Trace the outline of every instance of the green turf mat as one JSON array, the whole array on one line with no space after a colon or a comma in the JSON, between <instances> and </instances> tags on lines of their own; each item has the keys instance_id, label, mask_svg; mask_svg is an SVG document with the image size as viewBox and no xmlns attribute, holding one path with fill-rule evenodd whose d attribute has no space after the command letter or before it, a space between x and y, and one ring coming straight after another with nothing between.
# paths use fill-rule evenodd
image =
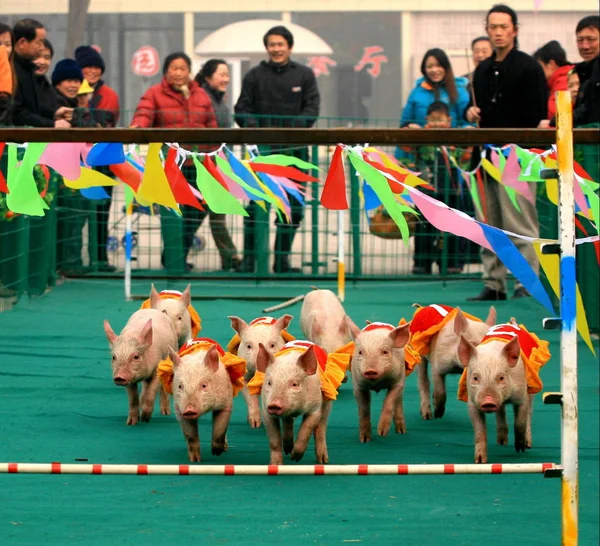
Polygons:
<instances>
[{"instance_id":1,"label":"green turf mat","mask_svg":"<svg viewBox=\"0 0 600 546\"><path fill-rule=\"evenodd\" d=\"M225 477L26 475L0 475L0 544L144 544L332 544L475 545L497 546L560 544L560 480L531 476ZM186 444L175 417L155 413L150 423L126 428L127 397L124 390L112 385L108 346L101 324L106 317L119 331L140 302L123 302L123 282L72 280L37 299L22 299L12 311L0 314L0 462L71 462L84 457L91 463L187 464ZM458 376L449 377L449 402L444 419L427 422L420 419L416 374L408 378L405 396L407 435L375 436L370 444L359 444L356 406L349 383L342 386L331 416L328 437L330 461L336 464L379 463L473 463L473 437L465 404L455 399ZM480 283L364 282L347 288L346 310L360 326L365 320L395 322L412 314L412 302L460 305L468 312L485 317L488 305L464 301L480 290ZM599 384L598 361L583 344L579 342L580 492L580 545L599 543ZM267 464L270 456L264 428L252 430L246 423L246 404L240 396L235 402L229 433L230 450L219 458L210 455L210 418L202 417L200 431L204 464ZM560 462L560 419L558 406L544 406L538 395L533 414L533 450L518 455L512 446L496 446L490 433L489 462ZM559 332L542 332L541 321L547 314L532 298L497 303L499 320L508 321L512 315L551 343L552 359L542 372L546 392L559 390ZM227 315L236 314L248 320L263 314L261 310L282 300L265 301L194 301L203 323L202 333L225 345L232 334ZM278 298L306 293L312 283L223 283L199 281L192 285L193 295L267 295ZM298 337L300 304L272 314L294 314L289 331ZM373 395L373 421L378 417L384 395ZM133 293L148 294L149 283L134 280ZM312 441L302 463L315 463ZM183 283L157 283L157 289L186 287Z\"/></svg>"}]
</instances>

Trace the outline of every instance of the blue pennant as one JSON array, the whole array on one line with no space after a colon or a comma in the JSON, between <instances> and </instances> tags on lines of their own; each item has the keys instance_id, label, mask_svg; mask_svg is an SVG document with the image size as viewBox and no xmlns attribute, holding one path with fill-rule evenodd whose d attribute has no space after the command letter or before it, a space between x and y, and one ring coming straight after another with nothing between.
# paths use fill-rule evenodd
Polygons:
<instances>
[{"instance_id":1,"label":"blue pennant","mask_svg":"<svg viewBox=\"0 0 600 546\"><path fill-rule=\"evenodd\" d=\"M86 161L90 167L105 166L117 164L121 164L125 162L125 156L122 143L96 143L91 149L88 154Z\"/></svg>"}]
</instances>

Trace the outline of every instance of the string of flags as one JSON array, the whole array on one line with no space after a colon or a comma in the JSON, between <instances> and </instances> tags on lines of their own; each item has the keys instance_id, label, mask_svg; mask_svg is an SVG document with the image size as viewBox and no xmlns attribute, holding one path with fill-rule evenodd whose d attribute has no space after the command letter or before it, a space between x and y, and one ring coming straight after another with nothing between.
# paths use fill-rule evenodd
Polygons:
<instances>
[{"instance_id":1,"label":"string of flags","mask_svg":"<svg viewBox=\"0 0 600 546\"><path fill-rule=\"evenodd\" d=\"M174 143L151 143L144 158L136 146L125 147L119 143L30 143L24 144L0 143L0 155L7 148L8 164L6 180L0 172L0 200L4 199L8 210L15 214L42 216L49 207L34 177L34 167L40 166L54 170L63 177L64 184L90 198L102 197L103 187L123 184L127 207L135 200L143 206L162 205L180 215L180 205L188 205L202 210L206 206L216 213L247 216L242 201L254 201L264 209L270 204L280 216L291 218L290 195L304 203L307 182L320 182L311 172L320 172L319 167L295 157L281 154L261 155L256 146L248 147L244 158L239 158L224 144L212 151L190 151ZM540 279L510 239L519 238L532 242L539 255L540 244L546 241L504 231L477 220L420 190L433 190L426 181L381 149L370 146L351 146L340 144L334 149L319 202L329 210L348 210L346 160L362 180L362 199L366 213L382 205L398 227L404 241L408 245L410 233L405 215L421 215L438 230L469 239L495 253L538 302L554 314L551 301ZM558 205L558 180L542 180L540 170L557 168L555 146L548 150L526 149L512 144L504 147L487 146L479 165L493 179L503 186L515 208L520 209L516 196L521 195L535 205L535 196L530 189L529 182L544 183L548 200ZM598 229L600 214L599 185L576 161L574 165L576 219L585 218L597 233L577 240L577 244L594 243L600 261ZM447 160L452 163L466 183L481 218L485 219L483 187L477 179L478 169L467 171L461 168L446 148L441 149ZM584 312L578 313L578 328L587 345L592 348ZM540 261L547 275L558 278L558 265L546 259ZM192 172L195 185L189 182ZM583 305L578 291L578 304ZM112 176L102 174L108 169Z\"/></svg>"}]
</instances>

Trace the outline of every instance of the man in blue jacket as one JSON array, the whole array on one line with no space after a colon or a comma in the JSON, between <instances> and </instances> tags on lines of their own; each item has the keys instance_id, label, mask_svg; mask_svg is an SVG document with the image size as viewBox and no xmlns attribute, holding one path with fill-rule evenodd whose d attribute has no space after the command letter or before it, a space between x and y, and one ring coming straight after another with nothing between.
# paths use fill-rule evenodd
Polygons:
<instances>
[{"instance_id":1,"label":"man in blue jacket","mask_svg":"<svg viewBox=\"0 0 600 546\"><path fill-rule=\"evenodd\" d=\"M294 42L292 33L285 26L277 26L270 29L263 38L264 43L269 59L252 68L243 79L241 94L235 106L235 121L241 127L312 127L319 115L320 97L314 73L309 67L296 63L290 59ZM290 221L276 221L277 228L275 244L275 261L273 269L275 273L300 272L300 269L291 267L289 256L295 234L303 218L304 212L301 203L290 195L291 217ZM247 209L249 216L244 218L244 258L241 270L247 272L254 272L256 261L256 243L254 230L257 207L252 201ZM290 151L286 151L280 147L270 147L270 153L286 153L304 160L308 160L308 149L304 147Z\"/></svg>"},{"instance_id":2,"label":"man in blue jacket","mask_svg":"<svg viewBox=\"0 0 600 546\"><path fill-rule=\"evenodd\" d=\"M486 29L494 48L493 56L480 63L473 76L473 98L465 113L465 118L472 123L478 122L481 128L536 128L547 112L547 83L543 70L537 61L530 56L518 50L518 26L517 15L510 7L499 4L489 10L486 20ZM485 222L494 227L539 239L539 222L536 207L521 195L517 196L520 212L512 205L507 193L499 183L484 176L484 190L486 199ZM474 301L507 300L506 278L507 269L494 253L486 249L481 249L481 256L484 268L484 289L478 296L468 299ZM520 239L514 239L514 243L538 275L539 262L532 244ZM527 291L517 280L513 299L530 296ZM532 195L536 195L536 183L530 183ZM479 154L474 154L474 160L479 161Z\"/></svg>"}]
</instances>

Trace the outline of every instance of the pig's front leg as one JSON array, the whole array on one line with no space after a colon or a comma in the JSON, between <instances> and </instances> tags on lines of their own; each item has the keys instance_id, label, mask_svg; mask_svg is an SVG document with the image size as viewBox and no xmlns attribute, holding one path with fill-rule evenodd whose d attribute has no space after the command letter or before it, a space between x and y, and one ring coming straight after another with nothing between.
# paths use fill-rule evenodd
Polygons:
<instances>
[{"instance_id":1,"label":"pig's front leg","mask_svg":"<svg viewBox=\"0 0 600 546\"><path fill-rule=\"evenodd\" d=\"M160 382L156 374L152 377L144 380L142 387L141 400L141 422L149 422L151 418L154 408L157 394L160 384Z\"/></svg>"},{"instance_id":2,"label":"pig's front leg","mask_svg":"<svg viewBox=\"0 0 600 546\"><path fill-rule=\"evenodd\" d=\"M487 463L487 434L485 416L477 407L477 406L469 400L468 408L474 432L475 452L475 463Z\"/></svg>"},{"instance_id":3,"label":"pig's front leg","mask_svg":"<svg viewBox=\"0 0 600 546\"><path fill-rule=\"evenodd\" d=\"M434 385L433 399L434 403L434 417L438 419L444 416L447 397L445 382L445 374L440 373L435 367L432 367L432 377Z\"/></svg>"},{"instance_id":4,"label":"pig's front leg","mask_svg":"<svg viewBox=\"0 0 600 546\"><path fill-rule=\"evenodd\" d=\"M526 448L531 450L532 444L532 438L531 425L533 408L534 396L533 394L529 394L529 407L527 423L526 436Z\"/></svg>"},{"instance_id":5,"label":"pig's front leg","mask_svg":"<svg viewBox=\"0 0 600 546\"><path fill-rule=\"evenodd\" d=\"M508 426L506 414L506 406L504 403L498 410L496 414L496 421L497 443L499 445L508 445Z\"/></svg>"},{"instance_id":6,"label":"pig's front leg","mask_svg":"<svg viewBox=\"0 0 600 546\"><path fill-rule=\"evenodd\" d=\"M187 443L188 453L188 458L190 462L201 462L200 449L200 442L198 428L198 420L196 419L190 420L181 418L180 425Z\"/></svg>"},{"instance_id":7,"label":"pig's front leg","mask_svg":"<svg viewBox=\"0 0 600 546\"><path fill-rule=\"evenodd\" d=\"M283 446L283 450L285 454L291 454L294 446L294 417L287 417L282 419L283 430L282 439Z\"/></svg>"},{"instance_id":8,"label":"pig's front leg","mask_svg":"<svg viewBox=\"0 0 600 546\"><path fill-rule=\"evenodd\" d=\"M129 403L129 410L126 425L137 425L139 418L139 400L138 387L137 383L133 384L126 385Z\"/></svg>"},{"instance_id":9,"label":"pig's front leg","mask_svg":"<svg viewBox=\"0 0 600 546\"><path fill-rule=\"evenodd\" d=\"M528 419L530 411L528 398L524 403L520 405L514 405L514 412L515 416L514 420L515 450L518 452L524 452L526 449L526 440Z\"/></svg>"},{"instance_id":10,"label":"pig's front leg","mask_svg":"<svg viewBox=\"0 0 600 546\"><path fill-rule=\"evenodd\" d=\"M405 433L405 426L402 403L404 384L403 380L389 389L384 400L377 431L380 436L387 436L391 426L392 418L394 418L397 432Z\"/></svg>"},{"instance_id":11,"label":"pig's front leg","mask_svg":"<svg viewBox=\"0 0 600 546\"><path fill-rule=\"evenodd\" d=\"M170 415L171 412L170 407L170 400L169 395L164 389L161 384L159 387L159 398L160 410L162 415Z\"/></svg>"},{"instance_id":12,"label":"pig's front leg","mask_svg":"<svg viewBox=\"0 0 600 546\"><path fill-rule=\"evenodd\" d=\"M282 440L280 426L280 422L279 418L274 418L270 416L264 416L264 425L268 435L270 451L270 465L279 465L283 464Z\"/></svg>"},{"instance_id":13,"label":"pig's front leg","mask_svg":"<svg viewBox=\"0 0 600 546\"><path fill-rule=\"evenodd\" d=\"M298 433L291 455L291 459L296 462L302 459L307 448L308 442L313 434L321 419L321 411L318 411L310 415L305 415L302 424L299 429Z\"/></svg>"},{"instance_id":14,"label":"pig's front leg","mask_svg":"<svg viewBox=\"0 0 600 546\"><path fill-rule=\"evenodd\" d=\"M251 395L248 390L247 386L245 386L242 391L242 395L243 395L247 405L248 409L248 421L252 429L260 427L261 423L260 409L259 404L259 395Z\"/></svg>"},{"instance_id":15,"label":"pig's front leg","mask_svg":"<svg viewBox=\"0 0 600 546\"><path fill-rule=\"evenodd\" d=\"M326 438L326 435L328 420L332 407L332 400L323 400L321 415L321 419L314 432L315 444L315 450L317 463L326 464L329 462Z\"/></svg>"},{"instance_id":16,"label":"pig's front leg","mask_svg":"<svg viewBox=\"0 0 600 546\"><path fill-rule=\"evenodd\" d=\"M229 422L231 417L232 407L230 406L218 411L213 411L212 449L212 454L219 457L226 449L226 435Z\"/></svg>"},{"instance_id":17,"label":"pig's front leg","mask_svg":"<svg viewBox=\"0 0 600 546\"><path fill-rule=\"evenodd\" d=\"M432 416L431 410L430 393L430 384L428 372L428 361L423 357L421 364L417 366L418 382L418 387L420 399L420 412L423 419L427 420L431 420Z\"/></svg>"},{"instance_id":18,"label":"pig's front leg","mask_svg":"<svg viewBox=\"0 0 600 546\"><path fill-rule=\"evenodd\" d=\"M366 443L371 440L372 434L370 410L371 402L371 394L370 390L362 390L355 386L354 389L354 395L357 402L359 418L359 437L361 443Z\"/></svg>"}]
</instances>

